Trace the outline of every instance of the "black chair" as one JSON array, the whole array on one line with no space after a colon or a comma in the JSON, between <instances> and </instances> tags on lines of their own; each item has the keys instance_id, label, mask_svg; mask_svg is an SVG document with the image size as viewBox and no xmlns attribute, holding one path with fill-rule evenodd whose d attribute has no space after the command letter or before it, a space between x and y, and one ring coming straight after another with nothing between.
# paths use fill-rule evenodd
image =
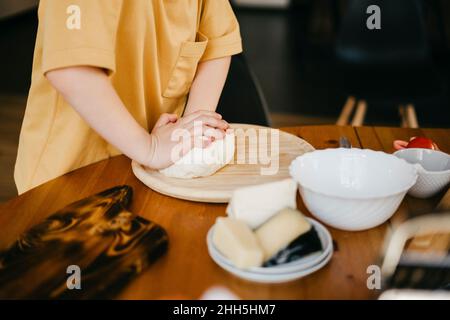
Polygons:
<instances>
[{"instance_id":1,"label":"black chair","mask_svg":"<svg viewBox=\"0 0 450 320\"><path fill-rule=\"evenodd\" d=\"M256 78L253 74L248 65L244 56L241 54L233 56L228 77L221 97L218 105L217 112L221 114L229 123L243 123L267 126L270 126L270 122L267 105L264 97Z\"/></svg>"},{"instance_id":2,"label":"black chair","mask_svg":"<svg viewBox=\"0 0 450 320\"><path fill-rule=\"evenodd\" d=\"M417 0L348 0L348 10L342 21L335 45L335 55L340 87L348 97L337 123L341 125L347 124L356 104L358 105L351 125L362 125L367 107L367 101L380 101L394 105L398 104L403 126L418 127L418 122L413 102L425 98L438 94L442 91L442 85L434 68L424 22L421 2ZM366 21L371 14L365 11L371 5L376 5L380 8L381 18L381 29L369 29L366 25Z\"/></svg>"}]
</instances>

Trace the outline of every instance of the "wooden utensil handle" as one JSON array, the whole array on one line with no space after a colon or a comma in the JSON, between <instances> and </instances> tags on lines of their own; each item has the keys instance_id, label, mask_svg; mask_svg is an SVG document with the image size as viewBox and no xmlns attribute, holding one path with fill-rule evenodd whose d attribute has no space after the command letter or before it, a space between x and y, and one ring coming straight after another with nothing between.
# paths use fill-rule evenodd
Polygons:
<instances>
[{"instance_id":1,"label":"wooden utensil handle","mask_svg":"<svg viewBox=\"0 0 450 320\"><path fill-rule=\"evenodd\" d=\"M439 211L450 211L450 188L449 188L439 203L436 208Z\"/></svg>"}]
</instances>

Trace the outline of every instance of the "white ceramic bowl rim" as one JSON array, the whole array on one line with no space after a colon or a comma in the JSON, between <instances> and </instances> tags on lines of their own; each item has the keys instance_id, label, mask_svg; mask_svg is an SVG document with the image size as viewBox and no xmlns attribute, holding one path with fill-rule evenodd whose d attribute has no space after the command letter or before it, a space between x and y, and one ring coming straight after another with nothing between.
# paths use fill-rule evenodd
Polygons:
<instances>
[{"instance_id":1,"label":"white ceramic bowl rim","mask_svg":"<svg viewBox=\"0 0 450 320\"><path fill-rule=\"evenodd\" d=\"M421 151L425 150L425 152L436 153L448 158L450 158L450 155L446 153L439 150L426 149L416 148L410 148L406 149L402 149L395 152L392 154L396 156L400 154L410 152L407 150L415 151L419 150ZM434 171L430 171L426 169L422 166L422 170L426 173L432 175L438 175L450 173L450 169L444 170ZM397 158L402 159L406 161L406 160L400 157ZM420 165L420 162L415 163Z\"/></svg>"},{"instance_id":2,"label":"white ceramic bowl rim","mask_svg":"<svg viewBox=\"0 0 450 320\"><path fill-rule=\"evenodd\" d=\"M405 193L412 187L414 186L418 178L417 170L414 165L409 163L403 159L381 151L377 151L369 149L365 149L353 148L349 149L343 148L326 148L328 149L317 150L303 154L292 161L289 167L289 172L292 178L303 188L318 194L339 199L350 200L371 200L380 199L388 197L395 196ZM305 158L310 157L320 152L331 152L337 150L350 150L355 151L361 153L363 152L370 153L382 154L384 156L392 156L396 161L400 161L405 165L410 167L412 174L413 178L409 182L409 183L398 190L394 192L387 193L383 193L372 196L362 195L357 195L353 194L351 197L337 194L330 192L326 192L310 186L305 185L304 183L299 180L293 172L293 167L295 163L300 161Z\"/></svg>"}]
</instances>

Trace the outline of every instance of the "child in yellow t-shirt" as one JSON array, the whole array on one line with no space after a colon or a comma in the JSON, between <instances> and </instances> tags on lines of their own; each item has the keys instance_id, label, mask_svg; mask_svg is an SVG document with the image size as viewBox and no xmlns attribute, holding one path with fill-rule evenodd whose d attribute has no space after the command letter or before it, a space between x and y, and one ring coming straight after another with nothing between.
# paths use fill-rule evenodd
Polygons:
<instances>
[{"instance_id":1,"label":"child in yellow t-shirt","mask_svg":"<svg viewBox=\"0 0 450 320\"><path fill-rule=\"evenodd\" d=\"M39 7L39 25L35 49L31 87L21 133L15 171L15 180L19 193L82 166L122 153L146 166L157 169L169 166L172 162L171 149L177 142L171 140L171 133L178 128L192 130L194 122L200 121L209 128L205 146L213 140L222 138L228 125L215 110L228 72L231 56L242 51L239 26L228 0L41 0Z\"/></svg>"}]
</instances>

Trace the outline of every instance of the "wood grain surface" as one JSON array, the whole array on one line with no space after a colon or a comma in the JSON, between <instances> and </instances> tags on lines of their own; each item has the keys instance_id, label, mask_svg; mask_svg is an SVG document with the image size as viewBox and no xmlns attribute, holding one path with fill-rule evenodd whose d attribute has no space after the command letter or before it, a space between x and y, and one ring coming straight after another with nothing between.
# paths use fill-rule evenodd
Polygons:
<instances>
[{"instance_id":1,"label":"wood grain surface","mask_svg":"<svg viewBox=\"0 0 450 320\"><path fill-rule=\"evenodd\" d=\"M114 186L126 184L134 188L134 196L129 210L162 226L168 233L171 247L165 255L133 281L120 293L119 298L128 299L197 298L208 288L219 285L226 287L242 298L255 299L366 299L376 297L380 292L366 288L368 265L378 264L385 234L393 225L411 216L422 214L429 208L434 208L440 200L439 196L426 200L414 199L407 196L398 210L390 221L376 228L359 232L349 232L329 228L335 242L335 252L329 264L322 269L305 278L283 284L257 284L236 278L216 265L208 255L206 244L206 234L218 216L224 216L226 205L221 204L201 203L175 199L150 190L133 175L130 165L130 160L123 156L118 156L77 170L47 183L5 203L0 205L0 249L8 246L24 231L41 221L50 214L72 202ZM312 126L306 127L283 128L283 130L304 139L318 149L337 147L340 135L347 135L353 146L392 152L392 140L397 139L406 139L413 135L424 135L434 140L444 152L450 153L450 129L425 129L413 130L394 128L362 127ZM305 214L309 215L299 197L298 206Z\"/></svg>"},{"instance_id":2,"label":"wood grain surface","mask_svg":"<svg viewBox=\"0 0 450 320\"><path fill-rule=\"evenodd\" d=\"M21 235L8 250L0 253L0 299L69 299L112 298L133 278L166 252L168 245L167 233L159 226L139 216L136 216L127 210L132 198L132 189L127 186L118 186L68 205ZM67 284L68 277L67 270L68 266L76 266L81 269L80 280L81 290L69 290Z\"/></svg>"},{"instance_id":3,"label":"wood grain surface","mask_svg":"<svg viewBox=\"0 0 450 320\"><path fill-rule=\"evenodd\" d=\"M240 124L233 124L232 127L235 131L236 141L234 158L232 162L211 176L188 179L180 179L168 177L156 170L146 168L133 161L132 168L136 177L153 190L166 195L181 199L203 202L216 203L227 203L230 199L233 191L241 187L278 181L289 177L289 165L296 157L315 149L310 144L294 135L281 131L260 126ZM269 171L272 166L274 173L263 175L264 168Z\"/></svg>"}]
</instances>

